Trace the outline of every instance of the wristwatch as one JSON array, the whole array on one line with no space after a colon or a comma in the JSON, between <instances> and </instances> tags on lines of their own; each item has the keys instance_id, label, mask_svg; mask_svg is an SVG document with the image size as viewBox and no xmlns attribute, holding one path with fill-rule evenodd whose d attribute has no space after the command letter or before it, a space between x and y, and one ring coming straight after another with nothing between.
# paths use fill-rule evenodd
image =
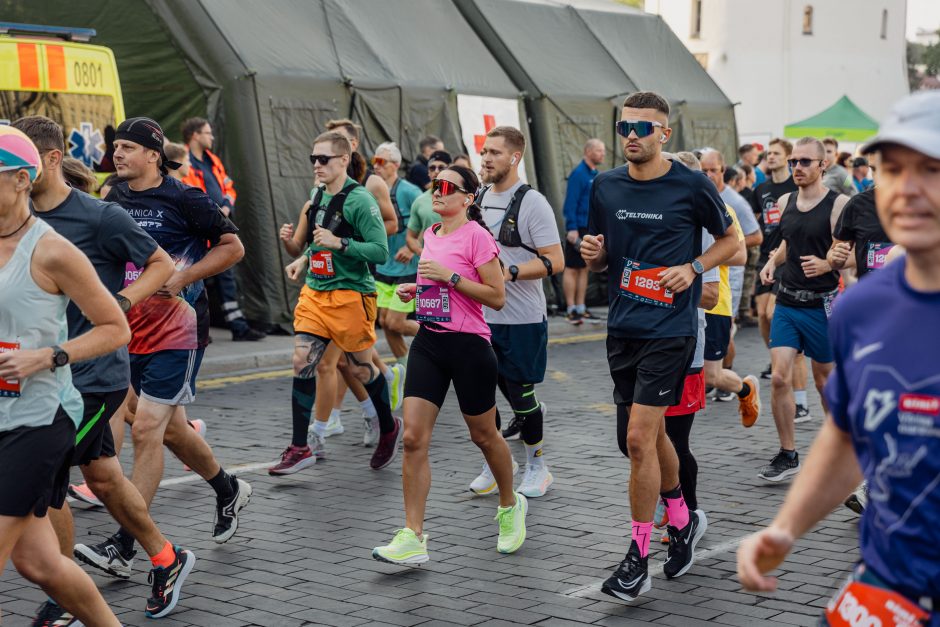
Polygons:
<instances>
[{"instance_id":1,"label":"wristwatch","mask_svg":"<svg viewBox=\"0 0 940 627\"><path fill-rule=\"evenodd\" d=\"M124 313L128 313L128 312L132 306L131 300L120 294L115 294L115 298L121 309Z\"/></svg>"},{"instance_id":2,"label":"wristwatch","mask_svg":"<svg viewBox=\"0 0 940 627\"><path fill-rule=\"evenodd\" d=\"M518 278L519 268L515 265L511 265L507 268L510 275L510 282L516 282Z\"/></svg>"},{"instance_id":3,"label":"wristwatch","mask_svg":"<svg viewBox=\"0 0 940 627\"><path fill-rule=\"evenodd\" d=\"M697 259L693 259L690 263L695 274L698 275L702 275L705 271L703 264Z\"/></svg>"},{"instance_id":4,"label":"wristwatch","mask_svg":"<svg viewBox=\"0 0 940 627\"><path fill-rule=\"evenodd\" d=\"M453 273L448 282L448 284L451 288L455 288L458 282L460 281L461 277L457 272Z\"/></svg>"},{"instance_id":5,"label":"wristwatch","mask_svg":"<svg viewBox=\"0 0 940 627\"><path fill-rule=\"evenodd\" d=\"M347 249L350 243L349 239L344 237L340 239L341 244L341 248L340 248L339 252L344 253Z\"/></svg>"},{"instance_id":6,"label":"wristwatch","mask_svg":"<svg viewBox=\"0 0 940 627\"><path fill-rule=\"evenodd\" d=\"M69 356L58 344L51 347L53 351L53 366L49 369L53 372L58 368L63 367L69 363Z\"/></svg>"}]
</instances>

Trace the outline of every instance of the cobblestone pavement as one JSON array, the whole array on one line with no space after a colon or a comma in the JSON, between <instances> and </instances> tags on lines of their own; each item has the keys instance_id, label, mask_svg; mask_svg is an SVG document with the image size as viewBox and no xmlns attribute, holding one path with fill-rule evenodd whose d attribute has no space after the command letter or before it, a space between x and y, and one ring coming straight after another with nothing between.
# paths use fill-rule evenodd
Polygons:
<instances>
[{"instance_id":1,"label":"cobblestone pavement","mask_svg":"<svg viewBox=\"0 0 940 627\"><path fill-rule=\"evenodd\" d=\"M767 385L761 391L765 411L755 428L742 429L733 403L713 403L696 419L692 442L700 467L699 500L710 520L695 567L685 576L671 582L656 572L652 590L629 607L600 593L599 584L622 558L629 540L629 513L626 495L628 465L615 444L614 408L599 327L587 338L562 338L550 347L548 376L537 392L548 407L545 454L556 481L545 498L530 500L527 543L514 556L496 553L495 497L473 497L466 487L480 469L481 456L469 440L452 394L442 412L431 448L433 479L426 526L432 560L422 568L404 569L371 560L371 547L386 543L403 522L399 460L382 472L367 468L371 450L360 447L362 424L350 401L344 414L345 434L328 439L329 457L309 470L284 478L270 478L258 464L276 458L289 439L289 379L279 376L204 388L189 416L207 419L209 440L226 468L249 467L239 474L254 486L254 498L243 514L237 536L221 547L210 540L214 502L212 490L168 454L166 477L171 481L159 491L152 513L165 534L176 543L193 550L198 558L175 613L158 623L163 627L189 626L412 625L700 625L811 625L858 555L854 514L838 509L799 544L780 574L780 591L769 596L743 593L734 575L736 544L742 536L771 521L788 488L757 480L756 472L777 450ZM130 582L93 576L125 625L153 625L142 613L148 592L146 559L138 559ZM3 627L26 625L44 595L8 567L0 579ZM738 371L759 373L769 360L755 329L745 329L739 336ZM104 511L83 511L78 505L75 514L78 542L96 542L116 529ZM817 394L810 392L813 421L797 427L799 448L805 452L821 421ZM650 564L653 569L664 560L665 547L654 541ZM524 462L523 444L511 444L516 460Z\"/></svg>"}]
</instances>

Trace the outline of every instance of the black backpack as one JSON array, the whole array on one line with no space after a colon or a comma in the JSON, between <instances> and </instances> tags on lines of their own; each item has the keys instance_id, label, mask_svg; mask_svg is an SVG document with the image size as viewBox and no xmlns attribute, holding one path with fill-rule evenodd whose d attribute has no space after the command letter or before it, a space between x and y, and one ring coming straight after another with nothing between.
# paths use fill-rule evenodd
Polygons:
<instances>
[{"instance_id":1,"label":"black backpack","mask_svg":"<svg viewBox=\"0 0 940 627\"><path fill-rule=\"evenodd\" d=\"M398 178L390 190L390 197L396 216L398 223L398 228L397 233L403 233L407 226L406 221L400 209L396 196L398 187L402 179Z\"/></svg>"},{"instance_id":2,"label":"black backpack","mask_svg":"<svg viewBox=\"0 0 940 627\"><path fill-rule=\"evenodd\" d=\"M505 211L506 212L496 239L499 244L510 247L521 247L538 256L537 250L524 244L521 239L521 235L518 228L518 217L523 199L526 193L532 189L530 185L524 183L517 189ZM476 201L480 201L491 186L480 188ZM500 210L500 208L490 207L484 209Z\"/></svg>"},{"instance_id":3,"label":"black backpack","mask_svg":"<svg viewBox=\"0 0 940 627\"><path fill-rule=\"evenodd\" d=\"M355 232L354 228L345 218L342 211L346 198L353 189L360 187L359 183L351 182L338 193L332 197L326 208L321 207L320 203L325 189L322 185L318 187L306 212L307 224L307 236L306 240L308 244L313 241L313 234L315 226L321 226L327 229L340 238L352 238Z\"/></svg>"}]
</instances>

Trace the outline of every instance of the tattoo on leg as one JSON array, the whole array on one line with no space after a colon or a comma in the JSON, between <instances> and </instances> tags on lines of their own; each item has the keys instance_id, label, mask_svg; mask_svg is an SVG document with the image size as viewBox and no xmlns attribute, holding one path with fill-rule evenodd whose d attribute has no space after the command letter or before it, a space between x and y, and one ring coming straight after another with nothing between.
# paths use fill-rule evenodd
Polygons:
<instances>
[{"instance_id":1,"label":"tattoo on leg","mask_svg":"<svg viewBox=\"0 0 940 627\"><path fill-rule=\"evenodd\" d=\"M379 376L380 372L372 363L371 360L364 361L359 361L356 357L354 353L346 352L347 362L353 367L359 369L365 369L368 375L364 382L367 385L371 383Z\"/></svg>"},{"instance_id":2,"label":"tattoo on leg","mask_svg":"<svg viewBox=\"0 0 940 627\"><path fill-rule=\"evenodd\" d=\"M303 367L297 372L296 377L306 379L315 377L317 367L322 358L328 344L316 336L300 333L296 335L295 344L295 351L299 350L305 354Z\"/></svg>"}]
</instances>

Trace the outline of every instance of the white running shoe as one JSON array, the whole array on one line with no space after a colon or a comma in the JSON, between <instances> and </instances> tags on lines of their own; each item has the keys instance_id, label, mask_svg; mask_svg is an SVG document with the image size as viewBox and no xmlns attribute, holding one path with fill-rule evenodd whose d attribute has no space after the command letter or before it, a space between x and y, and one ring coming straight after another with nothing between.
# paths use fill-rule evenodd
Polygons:
<instances>
[{"instance_id":1,"label":"white running shoe","mask_svg":"<svg viewBox=\"0 0 940 627\"><path fill-rule=\"evenodd\" d=\"M362 442L364 447L373 447L379 442L380 433L377 416L370 417L363 414L364 427L363 438Z\"/></svg>"},{"instance_id":2,"label":"white running shoe","mask_svg":"<svg viewBox=\"0 0 940 627\"><path fill-rule=\"evenodd\" d=\"M327 423L327 428L324 437L343 434L345 430L341 422L341 419L339 413L331 413L330 417Z\"/></svg>"},{"instance_id":3,"label":"white running shoe","mask_svg":"<svg viewBox=\"0 0 940 627\"><path fill-rule=\"evenodd\" d=\"M526 470L518 491L526 497L533 498L544 496L548 489L553 484L553 476L549 471L546 464L543 463L537 466L531 464L527 464Z\"/></svg>"},{"instance_id":4,"label":"white running shoe","mask_svg":"<svg viewBox=\"0 0 940 627\"><path fill-rule=\"evenodd\" d=\"M498 492L498 485L487 463L484 460L483 468L481 474L474 479L470 485L470 490L478 495L487 495L493 493ZM517 474L519 467L518 463L513 458L512 465L512 473L514 477Z\"/></svg>"}]
</instances>

